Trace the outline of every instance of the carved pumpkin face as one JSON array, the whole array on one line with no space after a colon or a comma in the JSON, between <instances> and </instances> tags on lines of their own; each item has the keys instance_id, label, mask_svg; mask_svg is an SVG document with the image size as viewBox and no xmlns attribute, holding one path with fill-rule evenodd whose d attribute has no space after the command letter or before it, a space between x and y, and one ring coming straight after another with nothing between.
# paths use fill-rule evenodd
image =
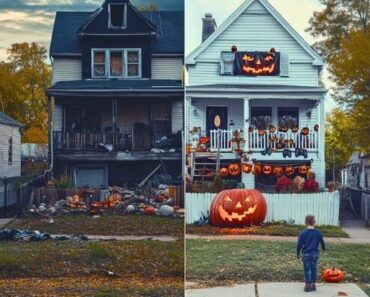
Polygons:
<instances>
[{"instance_id":1,"label":"carved pumpkin face","mask_svg":"<svg viewBox=\"0 0 370 297\"><path fill-rule=\"evenodd\" d=\"M210 139L208 138L210 137L200 137L199 139L199 143L203 145L204 145L208 144Z\"/></svg>"},{"instance_id":2,"label":"carved pumpkin face","mask_svg":"<svg viewBox=\"0 0 370 297\"><path fill-rule=\"evenodd\" d=\"M309 129L307 127L303 127L305 128L302 128L301 133L302 135L307 136L309 133Z\"/></svg>"},{"instance_id":3,"label":"carved pumpkin face","mask_svg":"<svg viewBox=\"0 0 370 297\"><path fill-rule=\"evenodd\" d=\"M303 165L299 167L299 173L303 175L305 175L309 172L310 168L310 166L304 165Z\"/></svg>"},{"instance_id":4,"label":"carved pumpkin face","mask_svg":"<svg viewBox=\"0 0 370 297\"><path fill-rule=\"evenodd\" d=\"M282 167L278 166L276 166L275 168L274 166L273 173L276 177L280 177L282 176L284 172Z\"/></svg>"},{"instance_id":5,"label":"carved pumpkin face","mask_svg":"<svg viewBox=\"0 0 370 297\"><path fill-rule=\"evenodd\" d=\"M252 169L252 165L247 163L243 163L242 166L242 171L245 173L250 173Z\"/></svg>"},{"instance_id":6,"label":"carved pumpkin face","mask_svg":"<svg viewBox=\"0 0 370 297\"><path fill-rule=\"evenodd\" d=\"M329 268L331 269L325 269L323 272L322 276L325 281L331 283L337 283L343 280L345 275L345 274L342 270L333 268Z\"/></svg>"},{"instance_id":7,"label":"carved pumpkin face","mask_svg":"<svg viewBox=\"0 0 370 297\"><path fill-rule=\"evenodd\" d=\"M210 218L212 225L220 227L241 227L261 224L264 220L267 212L267 205L264 197L259 191L252 189L235 189L223 191L216 195L210 207Z\"/></svg>"},{"instance_id":8,"label":"carved pumpkin face","mask_svg":"<svg viewBox=\"0 0 370 297\"><path fill-rule=\"evenodd\" d=\"M246 52L241 56L242 62L242 72L247 75L275 75L278 71L278 67L277 60L275 52L256 52L254 53L250 52Z\"/></svg>"},{"instance_id":9,"label":"carved pumpkin face","mask_svg":"<svg viewBox=\"0 0 370 297\"><path fill-rule=\"evenodd\" d=\"M287 166L285 169L285 173L287 176L291 176L292 175L295 173L295 170L293 166Z\"/></svg>"},{"instance_id":10,"label":"carved pumpkin face","mask_svg":"<svg viewBox=\"0 0 370 297\"><path fill-rule=\"evenodd\" d=\"M298 131L298 127L294 127L292 128L291 129L291 130L293 133L297 133Z\"/></svg>"},{"instance_id":11,"label":"carved pumpkin face","mask_svg":"<svg viewBox=\"0 0 370 297\"><path fill-rule=\"evenodd\" d=\"M256 176L260 175L262 171L262 167L258 164L255 164L252 169L252 174Z\"/></svg>"},{"instance_id":12,"label":"carved pumpkin face","mask_svg":"<svg viewBox=\"0 0 370 297\"><path fill-rule=\"evenodd\" d=\"M272 133L276 132L276 127L272 125L269 127L269 132Z\"/></svg>"},{"instance_id":13,"label":"carved pumpkin face","mask_svg":"<svg viewBox=\"0 0 370 297\"><path fill-rule=\"evenodd\" d=\"M263 166L262 170L263 174L268 175L270 175L272 172L272 167L270 165L266 165L264 166Z\"/></svg>"},{"instance_id":14,"label":"carved pumpkin face","mask_svg":"<svg viewBox=\"0 0 370 297\"><path fill-rule=\"evenodd\" d=\"M228 168L224 167L222 167L219 172L222 177L227 177L229 175L229 171Z\"/></svg>"},{"instance_id":15,"label":"carved pumpkin face","mask_svg":"<svg viewBox=\"0 0 370 297\"><path fill-rule=\"evenodd\" d=\"M231 163L228 167L228 169L229 175L235 177L235 176L239 176L241 172L241 170L240 166L236 163Z\"/></svg>"}]
</instances>

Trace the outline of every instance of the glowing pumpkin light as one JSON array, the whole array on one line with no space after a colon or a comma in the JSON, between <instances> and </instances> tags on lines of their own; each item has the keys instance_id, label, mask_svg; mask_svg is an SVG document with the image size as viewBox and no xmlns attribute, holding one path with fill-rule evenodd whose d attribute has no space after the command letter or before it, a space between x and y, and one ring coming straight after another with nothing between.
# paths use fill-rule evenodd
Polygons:
<instances>
[{"instance_id":1,"label":"glowing pumpkin light","mask_svg":"<svg viewBox=\"0 0 370 297\"><path fill-rule=\"evenodd\" d=\"M229 171L228 168L224 167L222 167L219 171L219 172L222 178L223 177L227 177L229 175Z\"/></svg>"},{"instance_id":2,"label":"glowing pumpkin light","mask_svg":"<svg viewBox=\"0 0 370 297\"><path fill-rule=\"evenodd\" d=\"M310 168L310 166L304 165L303 165L299 167L299 172L301 175L305 175L309 172Z\"/></svg>"},{"instance_id":3,"label":"glowing pumpkin light","mask_svg":"<svg viewBox=\"0 0 370 297\"><path fill-rule=\"evenodd\" d=\"M295 172L295 170L293 166L287 166L285 169L285 174L288 176L292 176Z\"/></svg>"},{"instance_id":4,"label":"glowing pumpkin light","mask_svg":"<svg viewBox=\"0 0 370 297\"><path fill-rule=\"evenodd\" d=\"M234 177L239 176L241 172L241 168L240 168L239 164L235 163L231 163L228 167L228 171L230 176Z\"/></svg>"},{"instance_id":5,"label":"glowing pumpkin light","mask_svg":"<svg viewBox=\"0 0 370 297\"><path fill-rule=\"evenodd\" d=\"M329 268L331 269L325 269L323 272L322 276L325 281L331 283L337 283L341 282L344 278L345 274L345 272L339 269L333 268Z\"/></svg>"},{"instance_id":6,"label":"glowing pumpkin light","mask_svg":"<svg viewBox=\"0 0 370 297\"><path fill-rule=\"evenodd\" d=\"M262 170L263 174L268 175L270 175L272 172L272 167L270 165L266 165L264 166L263 166Z\"/></svg>"},{"instance_id":7,"label":"glowing pumpkin light","mask_svg":"<svg viewBox=\"0 0 370 297\"><path fill-rule=\"evenodd\" d=\"M274 166L273 173L276 177L281 177L283 175L284 171L282 167L278 166L276 166L275 168Z\"/></svg>"},{"instance_id":8,"label":"glowing pumpkin light","mask_svg":"<svg viewBox=\"0 0 370 297\"><path fill-rule=\"evenodd\" d=\"M259 191L252 189L234 189L232 190L225 190L216 195L210 207L210 218L212 225L219 227L239 227L260 225L264 221L267 211L267 205L264 196Z\"/></svg>"}]
</instances>

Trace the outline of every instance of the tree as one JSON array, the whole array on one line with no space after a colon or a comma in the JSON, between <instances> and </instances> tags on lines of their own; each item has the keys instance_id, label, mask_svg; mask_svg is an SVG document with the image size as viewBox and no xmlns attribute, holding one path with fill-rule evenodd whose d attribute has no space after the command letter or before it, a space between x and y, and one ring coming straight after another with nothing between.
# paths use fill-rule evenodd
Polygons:
<instances>
[{"instance_id":1,"label":"tree","mask_svg":"<svg viewBox=\"0 0 370 297\"><path fill-rule=\"evenodd\" d=\"M22 138L22 142L47 143L47 98L44 93L44 89L50 85L51 81L51 73L50 68L45 62L47 52L45 48L35 43L22 43L20 44L13 44L7 51L9 56L7 61L0 63L0 106L1 110L21 123L25 124L25 129Z\"/></svg>"}]
</instances>

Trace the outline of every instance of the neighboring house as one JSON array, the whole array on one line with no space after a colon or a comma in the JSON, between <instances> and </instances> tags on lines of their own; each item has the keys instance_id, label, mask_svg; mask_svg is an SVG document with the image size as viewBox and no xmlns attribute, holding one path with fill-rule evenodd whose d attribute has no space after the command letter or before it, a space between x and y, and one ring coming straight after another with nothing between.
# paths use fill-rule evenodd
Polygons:
<instances>
[{"instance_id":1,"label":"neighboring house","mask_svg":"<svg viewBox=\"0 0 370 297\"><path fill-rule=\"evenodd\" d=\"M370 155L366 155L359 152L354 152L346 165L346 169L342 170L341 173L342 181L342 185L343 185L352 189L363 190L370 191Z\"/></svg>"},{"instance_id":2,"label":"neighboring house","mask_svg":"<svg viewBox=\"0 0 370 297\"><path fill-rule=\"evenodd\" d=\"M294 169L291 178L299 174L299 168L305 165L310 166L315 173L321 187L325 188L325 174L324 137L325 133L324 100L327 91L320 82L320 74L324 65L322 58L287 22L266 0L246 0L219 28L210 13L203 18L203 43L185 59L188 77L185 108L187 112L186 126L188 150L195 150L189 163L191 175L194 179L206 171L195 166L213 163L217 152L220 151L221 165L228 164L238 158L233 151L233 132L240 130L242 139L241 148L245 153L244 157L249 158L248 163L253 163L261 166L278 167ZM243 173L240 179L248 188L271 189L276 182L276 176L262 173L256 176ZM208 152L201 152L196 148L198 139L203 136L206 143L209 137Z\"/></svg>"},{"instance_id":3,"label":"neighboring house","mask_svg":"<svg viewBox=\"0 0 370 297\"><path fill-rule=\"evenodd\" d=\"M21 176L21 130L24 126L5 114L0 111L0 180L3 178L12 178Z\"/></svg>"},{"instance_id":4,"label":"neighboring house","mask_svg":"<svg viewBox=\"0 0 370 297\"><path fill-rule=\"evenodd\" d=\"M120 185L127 181L138 181L152 171L159 154L168 166L177 169L176 176L181 173L181 149L182 143L184 90L182 84L184 52L184 11L156 11L140 12L127 0L105 0L102 6L94 12L58 12L56 16L51 44L50 54L53 68L53 86L45 91L49 98L50 114L50 157L55 177L65 173L72 177L77 185L81 186L87 184L94 186Z\"/></svg>"}]
</instances>

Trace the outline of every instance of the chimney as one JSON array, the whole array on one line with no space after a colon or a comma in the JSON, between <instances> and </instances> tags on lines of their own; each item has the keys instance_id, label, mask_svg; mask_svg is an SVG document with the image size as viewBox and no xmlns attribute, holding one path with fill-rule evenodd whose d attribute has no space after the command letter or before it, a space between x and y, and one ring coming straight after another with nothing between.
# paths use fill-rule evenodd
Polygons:
<instances>
[{"instance_id":1,"label":"chimney","mask_svg":"<svg viewBox=\"0 0 370 297\"><path fill-rule=\"evenodd\" d=\"M203 42L216 30L217 26L216 22L211 13L206 13L204 18L202 18L203 23L202 34L202 42Z\"/></svg>"}]
</instances>

